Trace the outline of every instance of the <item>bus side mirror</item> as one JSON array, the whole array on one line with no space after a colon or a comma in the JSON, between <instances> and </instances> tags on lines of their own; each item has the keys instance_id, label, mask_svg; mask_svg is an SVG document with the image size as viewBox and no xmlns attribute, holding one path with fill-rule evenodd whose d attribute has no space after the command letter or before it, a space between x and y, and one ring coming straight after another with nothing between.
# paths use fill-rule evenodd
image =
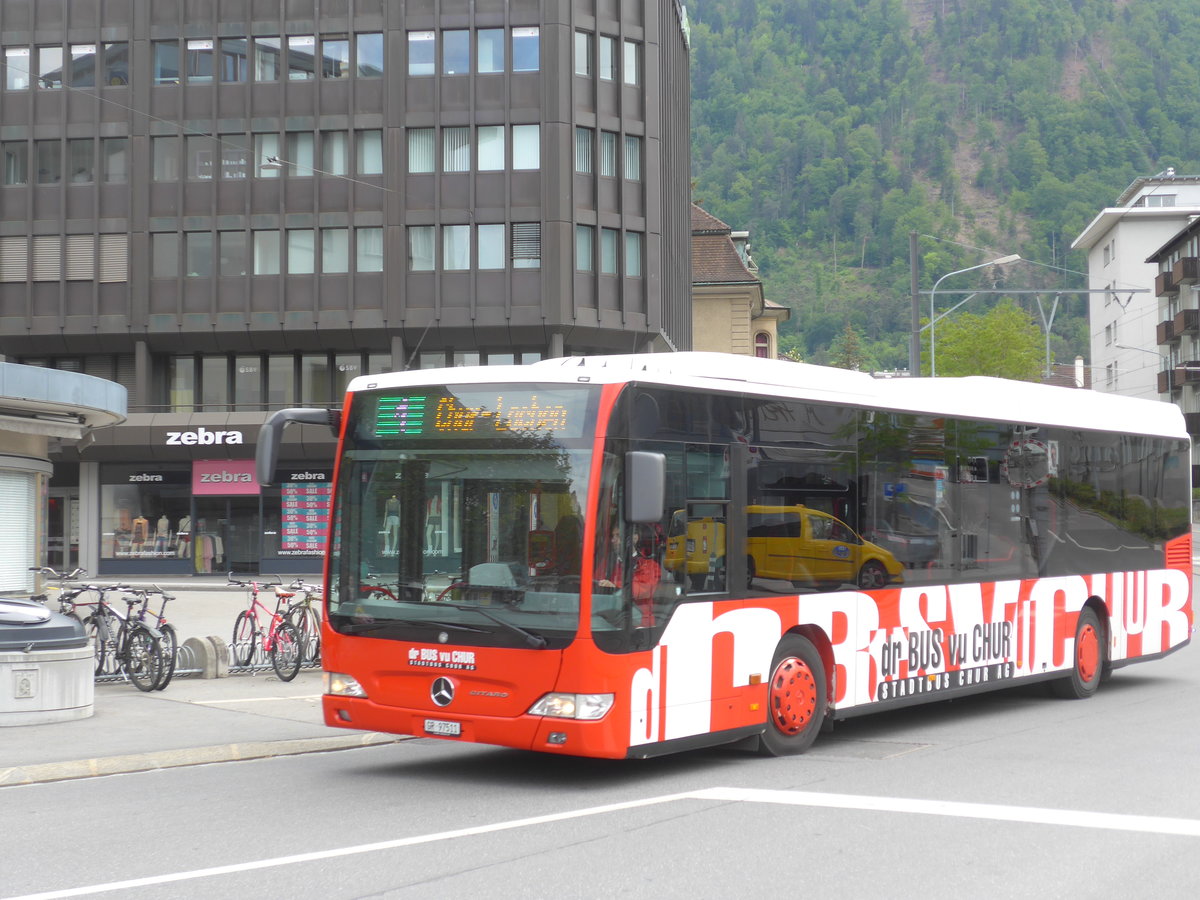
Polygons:
<instances>
[{"instance_id":1,"label":"bus side mirror","mask_svg":"<svg viewBox=\"0 0 1200 900\"><path fill-rule=\"evenodd\" d=\"M629 451L625 457L625 518L628 523L645 524L661 522L664 514L665 482L665 454L643 451Z\"/></svg>"}]
</instances>

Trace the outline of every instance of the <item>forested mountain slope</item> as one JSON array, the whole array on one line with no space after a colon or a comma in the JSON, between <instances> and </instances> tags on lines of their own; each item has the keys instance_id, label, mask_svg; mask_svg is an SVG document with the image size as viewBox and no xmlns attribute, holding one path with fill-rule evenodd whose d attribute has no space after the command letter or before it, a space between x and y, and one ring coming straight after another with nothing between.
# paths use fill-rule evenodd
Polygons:
<instances>
[{"instance_id":1,"label":"forested mountain slope","mask_svg":"<svg viewBox=\"0 0 1200 900\"><path fill-rule=\"evenodd\" d=\"M1086 259L1068 246L1088 222L1136 178L1173 167L1182 174L1200 174L1200 79L1193 49L1200 45L1200 5L1172 0L692 0L693 170L696 202L735 228L746 228L770 299L795 307L783 346L794 346L807 359L820 362L848 322L859 332L869 367L906 366L909 301L908 233L922 233L922 287L946 272L1013 252L1043 264L1006 267L1009 287L1084 287L1083 271ZM1087 353L1086 303L1076 295L1058 312L1053 347L1059 361Z\"/></svg>"}]
</instances>

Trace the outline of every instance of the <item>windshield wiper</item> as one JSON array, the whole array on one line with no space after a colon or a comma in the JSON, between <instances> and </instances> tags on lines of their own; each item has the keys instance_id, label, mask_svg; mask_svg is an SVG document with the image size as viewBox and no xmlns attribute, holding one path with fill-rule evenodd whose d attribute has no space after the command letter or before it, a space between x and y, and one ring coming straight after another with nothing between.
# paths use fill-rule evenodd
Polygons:
<instances>
[{"instance_id":1,"label":"windshield wiper","mask_svg":"<svg viewBox=\"0 0 1200 900\"><path fill-rule=\"evenodd\" d=\"M430 620L418 620L394 618L372 620L371 622L352 622L340 629L342 633L353 634L363 634L383 629L393 625L397 626L431 628L437 628L487 634L492 633L487 630L463 624Z\"/></svg>"},{"instance_id":2,"label":"windshield wiper","mask_svg":"<svg viewBox=\"0 0 1200 900\"><path fill-rule=\"evenodd\" d=\"M482 607L463 604L444 604L456 609L476 612L500 626L504 629L522 638L527 645L534 649L544 649L547 645L546 639L542 636L522 628L495 615Z\"/></svg>"}]
</instances>

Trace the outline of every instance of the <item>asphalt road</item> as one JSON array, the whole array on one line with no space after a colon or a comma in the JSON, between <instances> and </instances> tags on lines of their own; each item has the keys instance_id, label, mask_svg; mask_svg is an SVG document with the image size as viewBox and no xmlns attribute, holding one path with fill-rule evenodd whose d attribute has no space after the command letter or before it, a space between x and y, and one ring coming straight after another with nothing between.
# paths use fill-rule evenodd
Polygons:
<instances>
[{"instance_id":1,"label":"asphalt road","mask_svg":"<svg viewBox=\"0 0 1200 900\"><path fill-rule=\"evenodd\" d=\"M1193 897L1200 844L1200 651L1191 646L1167 659L1121 670L1091 701L1057 701L1036 685L842 723L801 758L766 759L731 750L714 750L640 762L575 760L425 739L369 748L6 788L0 791L0 898L25 895L151 898L684 897L796 896L817 897Z\"/></svg>"}]
</instances>

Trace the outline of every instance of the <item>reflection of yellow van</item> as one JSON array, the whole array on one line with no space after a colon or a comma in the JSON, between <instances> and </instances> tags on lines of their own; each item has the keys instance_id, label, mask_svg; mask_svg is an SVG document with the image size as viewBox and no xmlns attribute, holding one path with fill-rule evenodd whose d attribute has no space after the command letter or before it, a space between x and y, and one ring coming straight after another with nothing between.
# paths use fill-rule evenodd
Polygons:
<instances>
[{"instance_id":1,"label":"reflection of yellow van","mask_svg":"<svg viewBox=\"0 0 1200 900\"><path fill-rule=\"evenodd\" d=\"M862 538L841 520L827 513L803 506L772 506L750 505L747 509L747 535L746 544L748 581L752 582L755 577L821 585L855 584L863 588L875 588L903 580L903 565L887 550Z\"/></svg>"},{"instance_id":2,"label":"reflection of yellow van","mask_svg":"<svg viewBox=\"0 0 1200 900\"><path fill-rule=\"evenodd\" d=\"M698 516L687 521L685 510L678 510L673 513L668 531L663 561L664 568L678 577L688 576L696 587L700 586L709 574L723 570L725 553L726 525L722 518L711 516Z\"/></svg>"}]
</instances>

